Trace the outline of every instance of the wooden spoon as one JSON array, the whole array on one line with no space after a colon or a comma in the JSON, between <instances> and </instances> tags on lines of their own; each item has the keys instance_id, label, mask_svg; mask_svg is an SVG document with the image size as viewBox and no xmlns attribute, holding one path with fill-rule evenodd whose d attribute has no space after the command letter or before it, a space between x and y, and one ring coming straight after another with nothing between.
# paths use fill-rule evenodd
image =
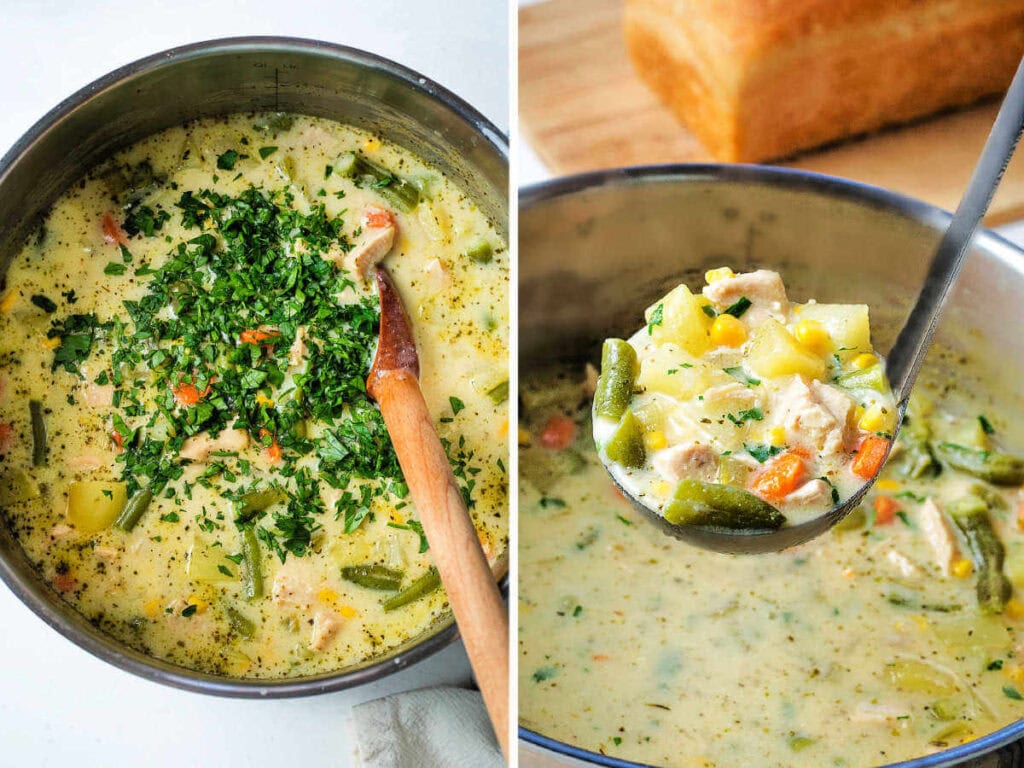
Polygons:
<instances>
[{"instance_id":1,"label":"wooden spoon","mask_svg":"<svg viewBox=\"0 0 1024 768\"><path fill-rule=\"evenodd\" d=\"M380 299L380 341L367 381L367 392L378 403L449 600L495 732L507 761L508 757L509 632L507 612L418 384L419 362L411 327L399 294L385 268L378 266L374 271Z\"/></svg>"}]
</instances>

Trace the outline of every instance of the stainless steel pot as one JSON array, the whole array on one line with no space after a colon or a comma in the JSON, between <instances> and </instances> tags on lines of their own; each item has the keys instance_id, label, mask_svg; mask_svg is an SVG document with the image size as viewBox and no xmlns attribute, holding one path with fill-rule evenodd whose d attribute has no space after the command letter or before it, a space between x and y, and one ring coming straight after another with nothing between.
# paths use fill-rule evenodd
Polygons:
<instances>
[{"instance_id":1,"label":"stainless steel pot","mask_svg":"<svg viewBox=\"0 0 1024 768\"><path fill-rule=\"evenodd\" d=\"M949 216L927 204L872 187L804 172L760 167L711 165L653 167L602 172L556 180L521 191L519 229L519 364L521 372L550 360L598 360L601 340L639 325L643 308L680 282L698 283L706 269L727 264L740 270L767 265L784 271L792 296L839 302L869 302L876 348L889 350ZM1024 253L989 231L980 232L950 307L941 324L928 367L961 370L964 358L993 399L993 408L1006 413L1024 412L1020 382L1024 373L1024 337L1019 308L1024 289ZM907 766L1024 766L1023 719L976 741L900 765ZM638 766L561 743L527 728L520 728L522 766L541 768L571 765Z\"/></svg>"},{"instance_id":2,"label":"stainless steel pot","mask_svg":"<svg viewBox=\"0 0 1024 768\"><path fill-rule=\"evenodd\" d=\"M217 40L173 49L127 65L90 84L51 110L0 159L0 277L30 232L60 194L100 160L146 136L195 118L258 110L284 111L325 117L371 130L405 147L450 176L482 209L503 236L508 237L508 140L493 124L456 96L418 73L369 53L323 42L273 37L252 37ZM329 674L279 681L258 681L210 676L148 657L103 634L59 598L32 567L4 522L0 521L0 576L24 603L60 633L95 655L123 669L164 684L216 695L247 697L287 697L332 691L375 680L435 653L458 637L450 616L383 657Z\"/></svg>"}]
</instances>

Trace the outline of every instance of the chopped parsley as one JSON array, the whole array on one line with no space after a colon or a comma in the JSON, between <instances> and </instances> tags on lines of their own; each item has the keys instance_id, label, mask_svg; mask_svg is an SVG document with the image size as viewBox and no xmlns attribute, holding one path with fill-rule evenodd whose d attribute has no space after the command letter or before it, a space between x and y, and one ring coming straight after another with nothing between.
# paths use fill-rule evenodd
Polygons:
<instances>
[{"instance_id":1,"label":"chopped parsley","mask_svg":"<svg viewBox=\"0 0 1024 768\"><path fill-rule=\"evenodd\" d=\"M744 370L742 366L725 367L723 370L741 382L749 386L755 386L760 385L761 380L751 376Z\"/></svg>"},{"instance_id":2,"label":"chopped parsley","mask_svg":"<svg viewBox=\"0 0 1024 768\"><path fill-rule=\"evenodd\" d=\"M752 303L746 296L741 296L738 300L725 309L723 313L739 318L748 310Z\"/></svg>"},{"instance_id":3,"label":"chopped parsley","mask_svg":"<svg viewBox=\"0 0 1024 768\"><path fill-rule=\"evenodd\" d=\"M217 168L224 170L233 170L236 163L239 158L239 154L234 149L230 149L217 157Z\"/></svg>"},{"instance_id":4,"label":"chopped parsley","mask_svg":"<svg viewBox=\"0 0 1024 768\"><path fill-rule=\"evenodd\" d=\"M265 159L276 152L278 148L277 146L265 146L259 148L258 152L261 159Z\"/></svg>"},{"instance_id":5,"label":"chopped parsley","mask_svg":"<svg viewBox=\"0 0 1024 768\"><path fill-rule=\"evenodd\" d=\"M453 396L448 398L454 415L458 415L465 407L465 405L463 401L456 397Z\"/></svg>"},{"instance_id":6,"label":"chopped parsley","mask_svg":"<svg viewBox=\"0 0 1024 768\"><path fill-rule=\"evenodd\" d=\"M48 314L54 313L57 309L57 304L46 296L36 294L31 296L30 300L32 304L41 309Z\"/></svg>"},{"instance_id":7,"label":"chopped parsley","mask_svg":"<svg viewBox=\"0 0 1024 768\"><path fill-rule=\"evenodd\" d=\"M760 463L764 463L768 459L779 454L784 450L784 446L762 445L756 445L744 444L744 449L754 458Z\"/></svg>"},{"instance_id":8,"label":"chopped parsley","mask_svg":"<svg viewBox=\"0 0 1024 768\"><path fill-rule=\"evenodd\" d=\"M996 430L989 420L984 414L978 416L978 420L982 430L985 434L990 435L994 434Z\"/></svg>"},{"instance_id":9,"label":"chopped parsley","mask_svg":"<svg viewBox=\"0 0 1024 768\"><path fill-rule=\"evenodd\" d=\"M764 417L762 410L755 406L754 408L742 410L737 414L728 413L726 415L729 420L737 426L741 426L747 421L761 421Z\"/></svg>"},{"instance_id":10,"label":"chopped parsley","mask_svg":"<svg viewBox=\"0 0 1024 768\"><path fill-rule=\"evenodd\" d=\"M664 304L658 304L652 312L647 327L648 335L652 335L654 326L661 326L663 323Z\"/></svg>"}]
</instances>

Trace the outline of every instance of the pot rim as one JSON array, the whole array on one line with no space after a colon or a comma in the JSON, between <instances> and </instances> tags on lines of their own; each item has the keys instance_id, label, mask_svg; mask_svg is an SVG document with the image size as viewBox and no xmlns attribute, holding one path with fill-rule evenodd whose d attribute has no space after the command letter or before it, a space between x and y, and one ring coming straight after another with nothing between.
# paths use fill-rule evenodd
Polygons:
<instances>
[{"instance_id":1,"label":"pot rim","mask_svg":"<svg viewBox=\"0 0 1024 768\"><path fill-rule=\"evenodd\" d=\"M454 643L460 635L452 616L440 620L441 628L407 648L351 668L294 679L231 678L211 675L166 662L133 649L102 630L89 631L87 620L67 603L53 604L34 592L30 584L24 583L5 557L0 554L0 578L22 603L54 630L94 656L134 675L175 688L218 696L242 698L287 698L333 692L372 682L425 659ZM428 95L474 129L507 164L509 156L508 138L495 124L467 102L432 79L387 58L349 46L312 39L283 36L242 36L212 39L175 47L132 61L87 84L51 108L24 133L0 159L0 190L11 169L45 133L103 91L150 73L189 60L224 54L263 52L295 52L347 62L391 75L406 87ZM509 578L502 578L503 592Z\"/></svg>"},{"instance_id":2,"label":"pot rim","mask_svg":"<svg viewBox=\"0 0 1024 768\"><path fill-rule=\"evenodd\" d=\"M652 184L706 181L745 182L791 190L801 190L894 212L939 232L944 231L952 215L929 203L895 192L864 183L804 170L749 164L708 164L667 164L616 168L571 175L532 184L520 190L519 212L557 199L606 188L621 188ZM952 766L994 751L1024 737L1024 717L980 738L943 751L897 763L889 764L888 768L932 768L936 766ZM613 768L659 768L651 765L603 755L544 735L538 731L518 725L518 737L525 743L591 764ZM1016 260L1017 269L1024 272L1024 251L990 229L978 228L973 244L1009 264Z\"/></svg>"}]
</instances>

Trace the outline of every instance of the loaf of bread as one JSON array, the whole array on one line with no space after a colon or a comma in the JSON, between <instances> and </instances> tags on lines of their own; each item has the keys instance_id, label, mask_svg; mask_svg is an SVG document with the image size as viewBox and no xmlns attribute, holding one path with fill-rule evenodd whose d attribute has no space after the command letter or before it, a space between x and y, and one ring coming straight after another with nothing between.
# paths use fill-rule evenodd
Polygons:
<instances>
[{"instance_id":1,"label":"loaf of bread","mask_svg":"<svg viewBox=\"0 0 1024 768\"><path fill-rule=\"evenodd\" d=\"M629 51L639 73L720 161L747 162L781 158L808 148L917 118L945 108L961 106L1006 89L1024 52L1024 0L625 0L625 28Z\"/></svg>"}]
</instances>

